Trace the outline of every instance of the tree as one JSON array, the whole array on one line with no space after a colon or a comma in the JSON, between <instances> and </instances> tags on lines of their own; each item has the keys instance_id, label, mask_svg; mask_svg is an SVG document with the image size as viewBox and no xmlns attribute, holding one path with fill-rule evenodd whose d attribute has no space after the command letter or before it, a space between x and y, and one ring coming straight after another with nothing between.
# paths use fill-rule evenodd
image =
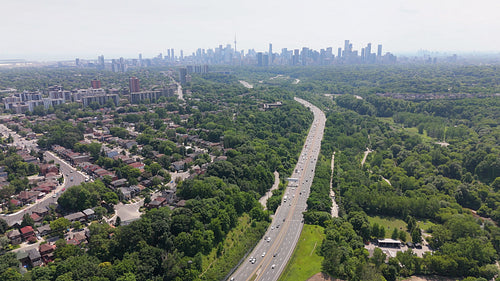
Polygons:
<instances>
[{"instance_id":1,"label":"tree","mask_svg":"<svg viewBox=\"0 0 500 281\"><path fill-rule=\"evenodd\" d=\"M395 240L398 239L399 235L399 232L397 228L394 228L392 234L391 233L391 238Z\"/></svg>"},{"instance_id":2,"label":"tree","mask_svg":"<svg viewBox=\"0 0 500 281\"><path fill-rule=\"evenodd\" d=\"M159 164L155 162L153 162L153 164L152 162L150 166L149 164L149 169L151 172L153 176L159 175L158 174L158 173L162 168L163 167Z\"/></svg>"},{"instance_id":3,"label":"tree","mask_svg":"<svg viewBox=\"0 0 500 281\"><path fill-rule=\"evenodd\" d=\"M71 223L68 219L62 217L50 222L50 227L55 233L61 237L62 237L64 233L69 227Z\"/></svg>"},{"instance_id":4,"label":"tree","mask_svg":"<svg viewBox=\"0 0 500 281\"><path fill-rule=\"evenodd\" d=\"M398 237L402 242L406 242L407 239L406 238L407 236L405 231L404 230L400 230L399 233Z\"/></svg>"},{"instance_id":5,"label":"tree","mask_svg":"<svg viewBox=\"0 0 500 281\"><path fill-rule=\"evenodd\" d=\"M120 226L121 222L121 218L118 216L117 215L115 222L114 226L115 225L116 226Z\"/></svg>"},{"instance_id":6,"label":"tree","mask_svg":"<svg viewBox=\"0 0 500 281\"><path fill-rule=\"evenodd\" d=\"M96 217L96 218L100 220L106 213L107 215L107 209L101 206L97 207L94 210Z\"/></svg>"},{"instance_id":7,"label":"tree","mask_svg":"<svg viewBox=\"0 0 500 281\"><path fill-rule=\"evenodd\" d=\"M8 246L10 242L9 238L8 238L5 236L0 236L0 251L5 251Z\"/></svg>"},{"instance_id":8,"label":"tree","mask_svg":"<svg viewBox=\"0 0 500 281\"><path fill-rule=\"evenodd\" d=\"M7 230L9 228L8 224L4 219L0 218L0 234L4 234Z\"/></svg>"},{"instance_id":9,"label":"tree","mask_svg":"<svg viewBox=\"0 0 500 281\"><path fill-rule=\"evenodd\" d=\"M371 231L371 235L376 238L379 238L380 237L379 232L379 227L378 223L373 223L372 226Z\"/></svg>"},{"instance_id":10,"label":"tree","mask_svg":"<svg viewBox=\"0 0 500 281\"><path fill-rule=\"evenodd\" d=\"M147 194L144 199L144 205L146 205L150 203L151 201L151 195L149 194Z\"/></svg>"},{"instance_id":11,"label":"tree","mask_svg":"<svg viewBox=\"0 0 500 281\"><path fill-rule=\"evenodd\" d=\"M28 226L32 226L33 228L34 224L34 221L28 213L25 213L23 216L23 221L22 219L21 227Z\"/></svg>"},{"instance_id":12,"label":"tree","mask_svg":"<svg viewBox=\"0 0 500 281\"><path fill-rule=\"evenodd\" d=\"M386 256L380 248L376 247L373 252L373 255L371 259L370 259L375 265L378 269L383 263L385 263Z\"/></svg>"},{"instance_id":13,"label":"tree","mask_svg":"<svg viewBox=\"0 0 500 281\"><path fill-rule=\"evenodd\" d=\"M1 259L0 260L0 276L4 276L2 275L10 268L17 269L19 265L19 262L16 257L16 254L12 252L8 252L4 254L3 254ZM4 280L10 280L8 279L1 279Z\"/></svg>"},{"instance_id":14,"label":"tree","mask_svg":"<svg viewBox=\"0 0 500 281\"><path fill-rule=\"evenodd\" d=\"M413 244L414 243L421 243L422 241L421 232L420 228L416 227L416 229L415 227L411 233L412 239Z\"/></svg>"},{"instance_id":15,"label":"tree","mask_svg":"<svg viewBox=\"0 0 500 281\"><path fill-rule=\"evenodd\" d=\"M349 221L352 225L354 229L364 240L368 240L370 236L370 227L368 222L367 215L363 212L351 212L349 215Z\"/></svg>"},{"instance_id":16,"label":"tree","mask_svg":"<svg viewBox=\"0 0 500 281\"><path fill-rule=\"evenodd\" d=\"M25 279L23 277L19 271L14 268L8 268L7 270L0 275L0 280L11 281L21 281Z\"/></svg>"}]
</instances>

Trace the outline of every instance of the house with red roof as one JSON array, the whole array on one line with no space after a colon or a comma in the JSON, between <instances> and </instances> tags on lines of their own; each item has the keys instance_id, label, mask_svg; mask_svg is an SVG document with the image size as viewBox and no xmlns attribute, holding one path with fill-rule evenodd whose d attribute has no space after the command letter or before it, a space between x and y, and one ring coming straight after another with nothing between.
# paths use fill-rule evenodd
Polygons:
<instances>
[{"instance_id":1,"label":"house with red roof","mask_svg":"<svg viewBox=\"0 0 500 281\"><path fill-rule=\"evenodd\" d=\"M135 163L127 164L130 166L134 168L136 168L140 170L142 172L144 171L145 165L145 164L138 162L133 162Z\"/></svg>"},{"instance_id":2,"label":"house with red roof","mask_svg":"<svg viewBox=\"0 0 500 281\"><path fill-rule=\"evenodd\" d=\"M33 237L35 236L34 229L30 226L26 226L20 229L21 235L23 238L23 239L27 240L31 237Z\"/></svg>"},{"instance_id":3,"label":"house with red roof","mask_svg":"<svg viewBox=\"0 0 500 281\"><path fill-rule=\"evenodd\" d=\"M36 213L32 213L30 216L36 224L37 223L41 223L43 219L43 217L42 217Z\"/></svg>"}]
</instances>

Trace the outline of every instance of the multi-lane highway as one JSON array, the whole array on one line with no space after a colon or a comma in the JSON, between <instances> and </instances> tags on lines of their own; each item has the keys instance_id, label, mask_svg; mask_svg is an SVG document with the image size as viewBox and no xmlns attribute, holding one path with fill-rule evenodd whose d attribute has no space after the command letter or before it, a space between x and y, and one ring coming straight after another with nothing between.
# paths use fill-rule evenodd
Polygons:
<instances>
[{"instance_id":1,"label":"multi-lane highway","mask_svg":"<svg viewBox=\"0 0 500 281\"><path fill-rule=\"evenodd\" d=\"M251 253L230 278L230 280L251 280L272 281L277 280L284 269L294 250L298 241L303 225L303 218L302 214L306 209L306 202L309 195L310 189L321 144L326 118L323 112L308 102L298 98L294 99L313 111L314 115L314 120L309 132L298 162L287 187L281 205L277 210L272 223L266 232L263 238L257 245Z\"/></svg>"}]
</instances>

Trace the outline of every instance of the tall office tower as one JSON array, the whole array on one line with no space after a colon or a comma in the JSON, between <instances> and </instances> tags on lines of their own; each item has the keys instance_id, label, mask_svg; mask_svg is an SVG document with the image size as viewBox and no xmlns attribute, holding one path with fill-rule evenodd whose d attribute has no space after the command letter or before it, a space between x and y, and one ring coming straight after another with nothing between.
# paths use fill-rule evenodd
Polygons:
<instances>
[{"instance_id":1,"label":"tall office tower","mask_svg":"<svg viewBox=\"0 0 500 281\"><path fill-rule=\"evenodd\" d=\"M371 54L371 43L368 43L366 48L365 49L365 54L366 60L370 60Z\"/></svg>"},{"instance_id":2,"label":"tall office tower","mask_svg":"<svg viewBox=\"0 0 500 281\"><path fill-rule=\"evenodd\" d=\"M263 54L262 52L258 52L256 56L257 56L257 66L261 67L262 65L263 67Z\"/></svg>"},{"instance_id":3,"label":"tall office tower","mask_svg":"<svg viewBox=\"0 0 500 281\"><path fill-rule=\"evenodd\" d=\"M140 92L139 79L135 77L130 77L129 80L129 89L131 93L136 92Z\"/></svg>"},{"instance_id":4,"label":"tall office tower","mask_svg":"<svg viewBox=\"0 0 500 281\"><path fill-rule=\"evenodd\" d=\"M377 57L379 57L379 59L382 55L382 45L380 44L379 43L377 53Z\"/></svg>"},{"instance_id":5,"label":"tall office tower","mask_svg":"<svg viewBox=\"0 0 500 281\"><path fill-rule=\"evenodd\" d=\"M172 48L171 51L171 60L174 61L175 59L174 48Z\"/></svg>"},{"instance_id":6,"label":"tall office tower","mask_svg":"<svg viewBox=\"0 0 500 281\"><path fill-rule=\"evenodd\" d=\"M91 82L91 86L93 89L97 89L101 88L101 81L99 80L92 80Z\"/></svg>"},{"instance_id":7,"label":"tall office tower","mask_svg":"<svg viewBox=\"0 0 500 281\"><path fill-rule=\"evenodd\" d=\"M361 60L364 61L366 57L365 56L366 53L365 48L362 48L361 51Z\"/></svg>"},{"instance_id":8,"label":"tall office tower","mask_svg":"<svg viewBox=\"0 0 500 281\"><path fill-rule=\"evenodd\" d=\"M267 67L268 65L269 67L269 56L266 54L265 53L262 57L263 66Z\"/></svg>"},{"instance_id":9,"label":"tall office tower","mask_svg":"<svg viewBox=\"0 0 500 281\"><path fill-rule=\"evenodd\" d=\"M80 65L80 60L81 59L77 58L75 60L75 65L78 66Z\"/></svg>"},{"instance_id":10,"label":"tall office tower","mask_svg":"<svg viewBox=\"0 0 500 281\"><path fill-rule=\"evenodd\" d=\"M170 49L167 49L167 55L169 60L171 60L171 53Z\"/></svg>"},{"instance_id":11,"label":"tall office tower","mask_svg":"<svg viewBox=\"0 0 500 281\"><path fill-rule=\"evenodd\" d=\"M298 65L299 61L300 55L299 56L300 50L298 49L294 49L293 59L292 64L294 65Z\"/></svg>"},{"instance_id":12,"label":"tall office tower","mask_svg":"<svg viewBox=\"0 0 500 281\"><path fill-rule=\"evenodd\" d=\"M350 46L351 46L349 42L349 40L345 40L344 45L344 57L345 57L349 56L350 52Z\"/></svg>"},{"instance_id":13,"label":"tall office tower","mask_svg":"<svg viewBox=\"0 0 500 281\"><path fill-rule=\"evenodd\" d=\"M340 58L342 57L342 48L338 48L338 53L337 57Z\"/></svg>"},{"instance_id":14,"label":"tall office tower","mask_svg":"<svg viewBox=\"0 0 500 281\"><path fill-rule=\"evenodd\" d=\"M99 68L104 69L105 64L104 61L104 56L102 55L100 56L98 56L98 64Z\"/></svg>"},{"instance_id":15,"label":"tall office tower","mask_svg":"<svg viewBox=\"0 0 500 281\"><path fill-rule=\"evenodd\" d=\"M183 50L181 50L180 53L180 59L183 60Z\"/></svg>"},{"instance_id":16,"label":"tall office tower","mask_svg":"<svg viewBox=\"0 0 500 281\"><path fill-rule=\"evenodd\" d=\"M301 53L301 59L302 65L307 65L307 63L309 55L309 48L305 47L303 47Z\"/></svg>"},{"instance_id":17,"label":"tall office tower","mask_svg":"<svg viewBox=\"0 0 500 281\"><path fill-rule=\"evenodd\" d=\"M272 45L272 43L269 43L269 54L268 52L269 60L269 65L272 65L273 61Z\"/></svg>"},{"instance_id":18,"label":"tall office tower","mask_svg":"<svg viewBox=\"0 0 500 281\"><path fill-rule=\"evenodd\" d=\"M181 85L182 85L186 84L187 80L186 78L188 74L187 72L187 68L179 68L179 80Z\"/></svg>"}]
</instances>

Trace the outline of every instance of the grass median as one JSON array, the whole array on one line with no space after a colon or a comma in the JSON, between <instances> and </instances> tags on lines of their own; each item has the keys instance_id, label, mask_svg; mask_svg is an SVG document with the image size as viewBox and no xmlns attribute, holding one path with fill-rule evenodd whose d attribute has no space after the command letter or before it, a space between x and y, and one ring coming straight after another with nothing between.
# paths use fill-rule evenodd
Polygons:
<instances>
[{"instance_id":1,"label":"grass median","mask_svg":"<svg viewBox=\"0 0 500 281\"><path fill-rule=\"evenodd\" d=\"M309 225L305 224L303 229L296 248L288 264L278 280L281 281L305 281L317 273L321 272L321 264L323 260L323 257L319 256L318 253L325 236L323 227L315 225Z\"/></svg>"}]
</instances>

